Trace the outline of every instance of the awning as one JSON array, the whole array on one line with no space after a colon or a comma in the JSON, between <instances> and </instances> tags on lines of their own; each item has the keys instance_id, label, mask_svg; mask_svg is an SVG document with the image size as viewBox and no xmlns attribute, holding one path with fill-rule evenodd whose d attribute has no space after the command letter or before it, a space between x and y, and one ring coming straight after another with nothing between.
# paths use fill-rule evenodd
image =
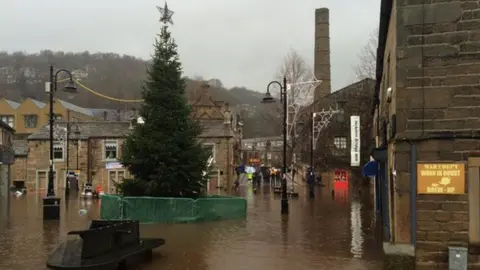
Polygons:
<instances>
[{"instance_id":1,"label":"awning","mask_svg":"<svg viewBox=\"0 0 480 270\"><path fill-rule=\"evenodd\" d=\"M376 161L371 161L364 165L364 166L362 170L362 175L368 177L372 177L377 175L378 165L377 167L378 162Z\"/></svg>"},{"instance_id":2,"label":"awning","mask_svg":"<svg viewBox=\"0 0 480 270\"><path fill-rule=\"evenodd\" d=\"M117 148L117 144L116 142L114 143L105 143L105 146L106 148L115 149Z\"/></svg>"}]
</instances>

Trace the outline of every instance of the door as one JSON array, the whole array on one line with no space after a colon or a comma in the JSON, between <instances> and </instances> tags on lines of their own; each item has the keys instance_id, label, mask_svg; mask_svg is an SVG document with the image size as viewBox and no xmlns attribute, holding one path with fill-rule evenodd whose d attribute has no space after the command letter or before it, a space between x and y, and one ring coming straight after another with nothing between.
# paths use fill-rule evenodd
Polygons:
<instances>
[{"instance_id":1,"label":"door","mask_svg":"<svg viewBox=\"0 0 480 270\"><path fill-rule=\"evenodd\" d=\"M46 192L48 188L48 171L37 171L37 176L36 191L39 191ZM56 172L54 172L54 187L56 191L57 189Z\"/></svg>"},{"instance_id":2,"label":"door","mask_svg":"<svg viewBox=\"0 0 480 270\"><path fill-rule=\"evenodd\" d=\"M111 194L116 194L115 185L116 187L117 179L117 171L109 171L108 174L109 174L108 185L108 192Z\"/></svg>"},{"instance_id":3,"label":"door","mask_svg":"<svg viewBox=\"0 0 480 270\"><path fill-rule=\"evenodd\" d=\"M47 187L47 178L48 172L46 171L38 171L37 174L37 180L36 191L46 191Z\"/></svg>"},{"instance_id":4,"label":"door","mask_svg":"<svg viewBox=\"0 0 480 270\"><path fill-rule=\"evenodd\" d=\"M125 175L125 171L123 170L109 170L108 173L108 192L112 194L116 194L116 185L121 183L124 181Z\"/></svg>"}]
</instances>

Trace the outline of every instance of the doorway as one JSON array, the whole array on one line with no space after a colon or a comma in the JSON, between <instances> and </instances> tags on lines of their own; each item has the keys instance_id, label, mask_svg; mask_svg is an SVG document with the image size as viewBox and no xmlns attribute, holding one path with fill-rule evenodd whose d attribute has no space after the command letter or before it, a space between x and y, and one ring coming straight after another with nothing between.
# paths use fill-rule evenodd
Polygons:
<instances>
[{"instance_id":1,"label":"doorway","mask_svg":"<svg viewBox=\"0 0 480 270\"><path fill-rule=\"evenodd\" d=\"M48 170L41 170L37 171L36 187L35 191L40 192L46 192L48 187ZM53 175L54 181L54 186L55 190L56 190L58 186L57 185L56 173L55 170Z\"/></svg>"},{"instance_id":2,"label":"doorway","mask_svg":"<svg viewBox=\"0 0 480 270\"><path fill-rule=\"evenodd\" d=\"M125 177L125 170L109 170L108 173L108 190L110 194L116 194L117 192L117 190L116 185L122 183Z\"/></svg>"}]
</instances>

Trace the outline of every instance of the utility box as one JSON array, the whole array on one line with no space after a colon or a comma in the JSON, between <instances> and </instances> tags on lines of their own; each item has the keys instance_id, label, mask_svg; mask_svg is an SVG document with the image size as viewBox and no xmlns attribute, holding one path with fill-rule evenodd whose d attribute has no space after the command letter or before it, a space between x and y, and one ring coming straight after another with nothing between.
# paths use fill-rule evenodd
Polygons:
<instances>
[{"instance_id":1,"label":"utility box","mask_svg":"<svg viewBox=\"0 0 480 270\"><path fill-rule=\"evenodd\" d=\"M450 247L448 248L449 252L449 270L467 270L468 264L468 249L464 247Z\"/></svg>"}]
</instances>

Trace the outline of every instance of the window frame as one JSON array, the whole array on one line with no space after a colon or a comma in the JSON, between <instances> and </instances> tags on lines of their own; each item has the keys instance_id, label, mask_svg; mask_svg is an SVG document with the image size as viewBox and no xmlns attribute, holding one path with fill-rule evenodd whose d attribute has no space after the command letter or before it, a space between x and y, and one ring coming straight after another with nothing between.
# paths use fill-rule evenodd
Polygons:
<instances>
[{"instance_id":1,"label":"window frame","mask_svg":"<svg viewBox=\"0 0 480 270\"><path fill-rule=\"evenodd\" d=\"M54 162L61 162L65 160L65 146L64 142L60 141L54 141L53 144L53 156L52 158ZM57 148L61 148L62 158L55 158L55 153L57 152L58 154L58 150L56 150L56 146Z\"/></svg>"},{"instance_id":2,"label":"window frame","mask_svg":"<svg viewBox=\"0 0 480 270\"><path fill-rule=\"evenodd\" d=\"M1 121L13 128L15 127L15 119L14 115L10 115L6 114L7 115L0 115L0 121ZM9 124L9 119L11 119L11 124Z\"/></svg>"},{"instance_id":3,"label":"window frame","mask_svg":"<svg viewBox=\"0 0 480 270\"><path fill-rule=\"evenodd\" d=\"M33 128L37 128L38 124L38 115L34 114L25 114L24 117L24 128L29 128L29 129ZM35 121L33 126L27 126L27 121L28 123L27 118L29 117L34 117Z\"/></svg>"},{"instance_id":4,"label":"window frame","mask_svg":"<svg viewBox=\"0 0 480 270\"><path fill-rule=\"evenodd\" d=\"M211 146L212 148L213 163L217 162L216 161L216 144L214 143L210 143L206 142L208 143L202 143L202 147L206 148L204 147L207 146Z\"/></svg>"},{"instance_id":5,"label":"window frame","mask_svg":"<svg viewBox=\"0 0 480 270\"><path fill-rule=\"evenodd\" d=\"M105 139L103 142L103 160L108 161L116 161L118 160L119 152L119 144L117 139ZM115 144L115 156L114 158L110 158L107 156L107 152L111 150L107 150L107 144Z\"/></svg>"},{"instance_id":6,"label":"window frame","mask_svg":"<svg viewBox=\"0 0 480 270\"><path fill-rule=\"evenodd\" d=\"M344 150L347 149L348 145L347 144L347 137L343 136L338 136L334 137L334 145L336 149Z\"/></svg>"}]
</instances>

